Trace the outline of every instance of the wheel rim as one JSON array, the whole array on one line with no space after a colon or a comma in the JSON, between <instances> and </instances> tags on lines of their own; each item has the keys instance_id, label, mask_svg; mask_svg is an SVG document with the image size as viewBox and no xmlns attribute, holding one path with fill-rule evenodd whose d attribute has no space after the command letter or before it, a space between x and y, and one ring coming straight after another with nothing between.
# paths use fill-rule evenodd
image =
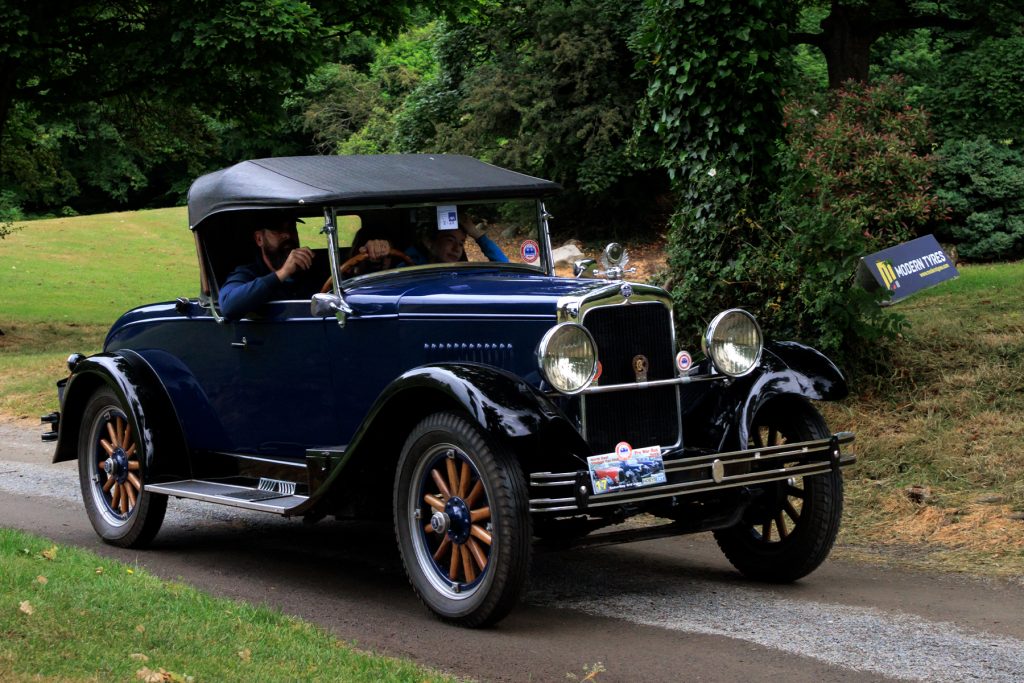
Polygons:
<instances>
[{"instance_id":1,"label":"wheel rim","mask_svg":"<svg viewBox=\"0 0 1024 683\"><path fill-rule=\"evenodd\" d=\"M439 444L430 449L420 460L413 474L409 497L410 527L417 562L428 580L435 589L450 599L467 599L477 592L487 579L492 554L496 545L491 519L488 487L475 466L465 452L453 444Z\"/></svg>"},{"instance_id":2,"label":"wheel rim","mask_svg":"<svg viewBox=\"0 0 1024 683\"><path fill-rule=\"evenodd\" d=\"M113 526L122 526L128 523L135 511L142 493L143 482L137 442L130 421L122 410L110 409L99 413L90 432L90 465L93 497L97 503L96 507L106 522Z\"/></svg>"},{"instance_id":3,"label":"wheel rim","mask_svg":"<svg viewBox=\"0 0 1024 683\"><path fill-rule=\"evenodd\" d=\"M766 546L776 546L787 541L799 527L808 493L804 477L792 477L773 486L765 493L769 498L766 507L766 513L750 530L755 541ZM789 438L776 425L759 425L752 430L751 437L752 447L761 448L786 444Z\"/></svg>"}]
</instances>

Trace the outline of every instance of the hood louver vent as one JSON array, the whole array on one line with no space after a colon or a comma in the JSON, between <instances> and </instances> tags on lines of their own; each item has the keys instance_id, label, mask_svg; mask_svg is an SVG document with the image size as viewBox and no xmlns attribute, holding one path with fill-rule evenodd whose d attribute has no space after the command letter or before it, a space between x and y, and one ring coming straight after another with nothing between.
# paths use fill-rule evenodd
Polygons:
<instances>
[{"instance_id":1,"label":"hood louver vent","mask_svg":"<svg viewBox=\"0 0 1024 683\"><path fill-rule=\"evenodd\" d=\"M425 343L423 347L426 362L465 361L483 363L512 370L514 356L512 343L483 343L469 342L467 343Z\"/></svg>"}]
</instances>

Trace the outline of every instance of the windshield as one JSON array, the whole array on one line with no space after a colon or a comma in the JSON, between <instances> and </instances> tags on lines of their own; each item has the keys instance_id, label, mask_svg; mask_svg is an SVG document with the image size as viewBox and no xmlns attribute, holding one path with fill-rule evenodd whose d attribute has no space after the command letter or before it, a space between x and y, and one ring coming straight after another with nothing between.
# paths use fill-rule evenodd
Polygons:
<instances>
[{"instance_id":1,"label":"windshield","mask_svg":"<svg viewBox=\"0 0 1024 683\"><path fill-rule=\"evenodd\" d=\"M441 204L408 208L364 210L338 214L339 240L341 251L342 276L346 278L402 267L435 266L457 266L469 263L508 263L544 271L546 267L545 244L539 222L537 202L530 200L464 204Z\"/></svg>"}]
</instances>

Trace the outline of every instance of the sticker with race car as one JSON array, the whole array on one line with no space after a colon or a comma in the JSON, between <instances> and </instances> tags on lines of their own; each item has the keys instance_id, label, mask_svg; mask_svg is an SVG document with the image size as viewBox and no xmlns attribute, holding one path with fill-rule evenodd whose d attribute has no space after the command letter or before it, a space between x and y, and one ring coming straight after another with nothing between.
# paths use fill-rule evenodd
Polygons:
<instances>
[{"instance_id":1,"label":"sticker with race car","mask_svg":"<svg viewBox=\"0 0 1024 683\"><path fill-rule=\"evenodd\" d=\"M631 448L627 442L620 442L613 453L592 456L588 457L588 466L594 495L665 483L667 482L660 446L651 446L643 448Z\"/></svg>"}]
</instances>

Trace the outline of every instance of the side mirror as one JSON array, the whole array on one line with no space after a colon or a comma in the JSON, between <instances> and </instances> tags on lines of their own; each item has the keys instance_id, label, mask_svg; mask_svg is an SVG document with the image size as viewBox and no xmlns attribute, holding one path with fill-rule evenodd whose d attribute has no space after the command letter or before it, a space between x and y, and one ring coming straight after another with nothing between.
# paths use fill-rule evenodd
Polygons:
<instances>
[{"instance_id":1,"label":"side mirror","mask_svg":"<svg viewBox=\"0 0 1024 683\"><path fill-rule=\"evenodd\" d=\"M576 278L597 278L597 262L592 259L581 259L583 260L578 260L573 263L573 273Z\"/></svg>"},{"instance_id":2,"label":"side mirror","mask_svg":"<svg viewBox=\"0 0 1024 683\"><path fill-rule=\"evenodd\" d=\"M332 293L317 293L312 296L310 308L312 317L323 317L336 314L337 312L345 309L343 302L339 297Z\"/></svg>"}]
</instances>

